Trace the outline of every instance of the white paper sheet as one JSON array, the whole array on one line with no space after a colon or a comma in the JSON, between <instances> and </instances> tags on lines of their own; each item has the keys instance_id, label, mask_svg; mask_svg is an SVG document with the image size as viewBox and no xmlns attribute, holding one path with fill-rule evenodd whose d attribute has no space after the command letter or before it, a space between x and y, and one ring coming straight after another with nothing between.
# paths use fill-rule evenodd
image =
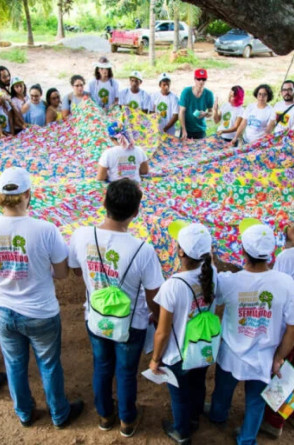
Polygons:
<instances>
[{"instance_id":1,"label":"white paper sheet","mask_svg":"<svg viewBox=\"0 0 294 445\"><path fill-rule=\"evenodd\" d=\"M270 383L266 387L261 394L261 395L269 406L273 409L273 411L277 412L281 406L289 396L292 392L294 388L294 367L286 360L280 369L280 372L282 377L274 376Z\"/></svg>"},{"instance_id":2,"label":"white paper sheet","mask_svg":"<svg viewBox=\"0 0 294 445\"><path fill-rule=\"evenodd\" d=\"M159 370L164 372L164 374L155 374L150 370L152 369L148 369L142 372L142 375L146 378L157 384L168 383L174 386L179 387L179 385L176 377L172 371L169 368L165 367L159 367Z\"/></svg>"}]
</instances>

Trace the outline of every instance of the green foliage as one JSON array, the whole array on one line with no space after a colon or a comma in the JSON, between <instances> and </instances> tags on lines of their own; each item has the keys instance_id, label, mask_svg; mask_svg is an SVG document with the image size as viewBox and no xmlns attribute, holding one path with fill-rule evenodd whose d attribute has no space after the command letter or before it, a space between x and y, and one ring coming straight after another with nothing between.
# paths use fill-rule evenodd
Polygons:
<instances>
[{"instance_id":1,"label":"green foliage","mask_svg":"<svg viewBox=\"0 0 294 445\"><path fill-rule=\"evenodd\" d=\"M218 36L224 34L230 30L231 28L227 23L223 21L218 19L219 20L214 20L213 22L208 25L206 32L214 36Z\"/></svg>"},{"instance_id":2,"label":"green foliage","mask_svg":"<svg viewBox=\"0 0 294 445\"><path fill-rule=\"evenodd\" d=\"M140 56L131 61L124 64L114 75L118 78L124 78L128 77L130 72L134 70L142 71L144 77L152 77L156 74L159 74L163 72L171 73L177 70L193 70L196 66L200 66L204 68L219 68L223 69L231 67L231 63L224 61L217 61L213 59L199 59L192 51L188 51L188 56L180 56L175 62L170 62L169 57L170 57L169 53L163 54L156 58L155 68L151 66L148 61L143 61Z\"/></svg>"},{"instance_id":3,"label":"green foliage","mask_svg":"<svg viewBox=\"0 0 294 445\"><path fill-rule=\"evenodd\" d=\"M12 49L0 51L0 59L7 60L11 62L20 63L26 63L27 61L27 51L21 48L12 48Z\"/></svg>"},{"instance_id":4,"label":"green foliage","mask_svg":"<svg viewBox=\"0 0 294 445\"><path fill-rule=\"evenodd\" d=\"M106 17L104 16L96 17L95 15L88 13L90 12L84 12L86 13L82 13L76 21L76 24L85 31L96 31L103 30L108 22Z\"/></svg>"},{"instance_id":5,"label":"green foliage","mask_svg":"<svg viewBox=\"0 0 294 445\"><path fill-rule=\"evenodd\" d=\"M33 32L51 34L51 35L55 35L57 30L57 18L56 16L52 14L47 17L43 16L40 14L33 14L31 17L32 28ZM27 25L25 17L23 20L23 29L27 31Z\"/></svg>"}]
</instances>

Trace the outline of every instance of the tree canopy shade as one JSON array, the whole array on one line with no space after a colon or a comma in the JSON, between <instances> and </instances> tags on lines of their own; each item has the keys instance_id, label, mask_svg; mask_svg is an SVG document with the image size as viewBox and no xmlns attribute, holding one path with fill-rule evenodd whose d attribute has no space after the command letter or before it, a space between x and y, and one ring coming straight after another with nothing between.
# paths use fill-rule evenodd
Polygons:
<instances>
[{"instance_id":1,"label":"tree canopy shade","mask_svg":"<svg viewBox=\"0 0 294 445\"><path fill-rule=\"evenodd\" d=\"M191 3L204 9L235 27L245 30L261 40L278 54L283 55L288 53L294 49L294 0L195 0L185 0L185 2Z\"/></svg>"}]
</instances>

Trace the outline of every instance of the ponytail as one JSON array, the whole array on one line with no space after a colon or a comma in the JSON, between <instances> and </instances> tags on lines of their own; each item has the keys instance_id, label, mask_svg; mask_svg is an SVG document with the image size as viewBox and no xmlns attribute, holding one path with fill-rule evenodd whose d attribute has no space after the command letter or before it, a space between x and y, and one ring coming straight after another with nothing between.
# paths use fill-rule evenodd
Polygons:
<instances>
[{"instance_id":1,"label":"ponytail","mask_svg":"<svg viewBox=\"0 0 294 445\"><path fill-rule=\"evenodd\" d=\"M208 304L210 304L213 300L214 289L213 276L212 261L211 254L207 253L202 256L202 258L203 262L201 268L201 274L199 275L199 279L201 286L204 298L204 301Z\"/></svg>"}]
</instances>

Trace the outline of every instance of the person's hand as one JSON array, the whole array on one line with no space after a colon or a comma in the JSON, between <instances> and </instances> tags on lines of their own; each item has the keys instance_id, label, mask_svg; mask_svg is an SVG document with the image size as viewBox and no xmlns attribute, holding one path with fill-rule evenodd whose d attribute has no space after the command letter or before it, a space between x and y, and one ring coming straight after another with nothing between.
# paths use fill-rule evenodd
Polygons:
<instances>
[{"instance_id":1,"label":"person's hand","mask_svg":"<svg viewBox=\"0 0 294 445\"><path fill-rule=\"evenodd\" d=\"M218 111L218 106L219 108L218 103L218 97L216 97L215 100L213 107L214 111Z\"/></svg>"},{"instance_id":2,"label":"person's hand","mask_svg":"<svg viewBox=\"0 0 294 445\"><path fill-rule=\"evenodd\" d=\"M202 111L201 111L197 117L199 119L200 119L204 118L208 116L208 112Z\"/></svg>"},{"instance_id":3,"label":"person's hand","mask_svg":"<svg viewBox=\"0 0 294 445\"><path fill-rule=\"evenodd\" d=\"M233 138L231 142L231 145L234 146L236 144L237 140L237 138Z\"/></svg>"},{"instance_id":4,"label":"person's hand","mask_svg":"<svg viewBox=\"0 0 294 445\"><path fill-rule=\"evenodd\" d=\"M219 130L218 132L217 130L217 136L221 136L223 132L223 130Z\"/></svg>"},{"instance_id":5,"label":"person's hand","mask_svg":"<svg viewBox=\"0 0 294 445\"><path fill-rule=\"evenodd\" d=\"M273 364L272 366L272 370L273 374L277 375L280 379L281 377L280 369L284 362L284 359L280 358L276 356L274 356Z\"/></svg>"},{"instance_id":6,"label":"person's hand","mask_svg":"<svg viewBox=\"0 0 294 445\"><path fill-rule=\"evenodd\" d=\"M187 135L188 137L187 132L186 130L182 130L182 134L181 139L185 141L186 139L187 141Z\"/></svg>"},{"instance_id":7,"label":"person's hand","mask_svg":"<svg viewBox=\"0 0 294 445\"><path fill-rule=\"evenodd\" d=\"M159 369L160 365L160 361L156 361L152 358L149 364L149 369L151 369L151 370L154 374L161 375L159 374L164 374L164 372L160 370Z\"/></svg>"}]
</instances>

